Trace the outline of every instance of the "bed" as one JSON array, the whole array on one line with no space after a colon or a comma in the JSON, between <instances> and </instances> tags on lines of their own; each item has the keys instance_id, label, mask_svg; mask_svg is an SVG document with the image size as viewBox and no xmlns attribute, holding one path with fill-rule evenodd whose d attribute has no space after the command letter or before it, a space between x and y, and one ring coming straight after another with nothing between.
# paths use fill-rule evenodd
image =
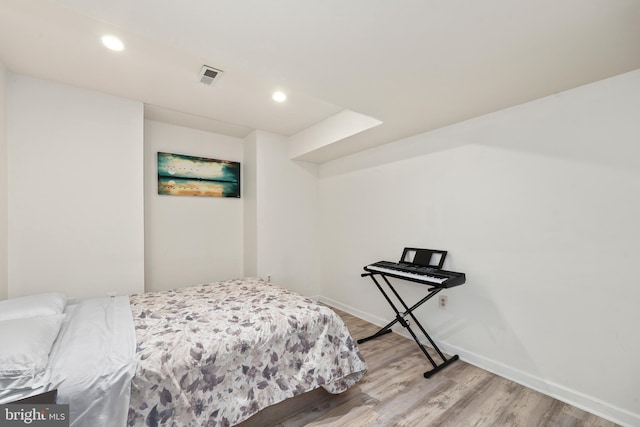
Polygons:
<instances>
[{"instance_id":1,"label":"bed","mask_svg":"<svg viewBox=\"0 0 640 427\"><path fill-rule=\"evenodd\" d=\"M71 426L185 426L189 425L226 426L238 424L264 408L300 394L322 387L331 393L341 393L357 382L366 373L366 364L342 320L330 309L292 292L257 278L247 278L138 295L88 299L75 304L66 304L58 293L49 294L56 302L42 312L30 309L29 316L16 319L0 305L0 337L19 324L22 332L46 325L33 337L43 349L19 348L21 352L28 351L31 356L0 355L3 362L0 372L0 404L52 389L58 389L58 403L69 403ZM13 369L21 363L30 367L24 371ZM21 357L40 360L17 360ZM54 339L41 339L55 334Z\"/></svg>"}]
</instances>

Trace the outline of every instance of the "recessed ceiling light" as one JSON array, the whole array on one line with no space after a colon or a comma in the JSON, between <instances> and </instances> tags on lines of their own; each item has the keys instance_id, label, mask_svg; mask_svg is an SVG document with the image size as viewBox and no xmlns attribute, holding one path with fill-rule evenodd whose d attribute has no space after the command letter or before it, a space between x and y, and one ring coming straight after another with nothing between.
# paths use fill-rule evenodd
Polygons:
<instances>
[{"instance_id":1,"label":"recessed ceiling light","mask_svg":"<svg viewBox=\"0 0 640 427\"><path fill-rule=\"evenodd\" d=\"M281 91L277 91L272 94L272 99L277 102L283 102L287 99L287 95L283 92Z\"/></svg>"},{"instance_id":2,"label":"recessed ceiling light","mask_svg":"<svg viewBox=\"0 0 640 427\"><path fill-rule=\"evenodd\" d=\"M106 35L101 38L102 43L109 49L115 51L120 51L124 50L124 45L122 41L117 37L110 35Z\"/></svg>"}]
</instances>

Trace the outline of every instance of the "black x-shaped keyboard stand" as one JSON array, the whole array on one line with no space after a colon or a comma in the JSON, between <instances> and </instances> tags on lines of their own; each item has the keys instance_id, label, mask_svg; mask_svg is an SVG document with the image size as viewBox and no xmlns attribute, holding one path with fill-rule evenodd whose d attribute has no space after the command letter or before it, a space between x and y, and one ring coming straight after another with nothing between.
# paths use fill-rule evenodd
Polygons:
<instances>
[{"instance_id":1,"label":"black x-shaped keyboard stand","mask_svg":"<svg viewBox=\"0 0 640 427\"><path fill-rule=\"evenodd\" d=\"M447 359L414 315L412 312L445 288L434 286L428 288L428 294L423 298L409 308L388 279L386 274L377 272L361 273L361 277L370 277L376 285L396 314L396 318L383 327L376 333L368 337L357 340L358 344L377 338L388 333L392 332L391 327L399 322L403 327L407 329L416 343L434 368L423 374L425 378L429 378L433 375L458 359L458 355L454 355ZM409 316L413 322L427 339L442 360L442 363L438 364L420 341L418 337L405 318ZM399 310L375 277L380 275L388 287L389 287L404 309L403 313ZM428 286L432 286L430 284L422 283ZM410 280L415 282L417 280Z\"/></svg>"}]
</instances>

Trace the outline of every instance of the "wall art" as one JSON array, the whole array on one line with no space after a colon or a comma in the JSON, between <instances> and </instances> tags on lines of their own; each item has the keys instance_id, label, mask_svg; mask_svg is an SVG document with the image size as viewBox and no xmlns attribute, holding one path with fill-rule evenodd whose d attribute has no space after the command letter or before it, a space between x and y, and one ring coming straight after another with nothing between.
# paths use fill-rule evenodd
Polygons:
<instances>
[{"instance_id":1,"label":"wall art","mask_svg":"<svg viewBox=\"0 0 640 427\"><path fill-rule=\"evenodd\" d=\"M215 197L225 197L240 198L240 163L238 162L158 152L157 160L158 180L158 194L163 195Z\"/></svg>"}]
</instances>

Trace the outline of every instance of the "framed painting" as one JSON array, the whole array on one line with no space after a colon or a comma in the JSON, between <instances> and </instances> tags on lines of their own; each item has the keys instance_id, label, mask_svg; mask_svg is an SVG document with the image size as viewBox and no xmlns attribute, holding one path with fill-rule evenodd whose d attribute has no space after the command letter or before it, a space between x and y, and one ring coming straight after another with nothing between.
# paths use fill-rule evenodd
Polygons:
<instances>
[{"instance_id":1,"label":"framed painting","mask_svg":"<svg viewBox=\"0 0 640 427\"><path fill-rule=\"evenodd\" d=\"M240 163L238 162L158 152L157 159L158 181L158 194L162 195L240 198Z\"/></svg>"}]
</instances>

